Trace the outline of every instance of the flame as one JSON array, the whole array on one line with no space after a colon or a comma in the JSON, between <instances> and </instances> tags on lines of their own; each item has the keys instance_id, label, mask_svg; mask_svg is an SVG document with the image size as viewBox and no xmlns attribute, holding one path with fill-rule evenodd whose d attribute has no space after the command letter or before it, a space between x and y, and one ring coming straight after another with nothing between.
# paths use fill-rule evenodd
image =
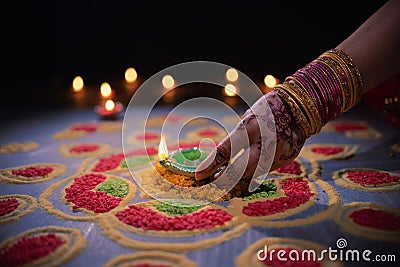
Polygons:
<instances>
[{"instance_id":1,"label":"flame","mask_svg":"<svg viewBox=\"0 0 400 267\"><path fill-rule=\"evenodd\" d=\"M225 95L230 96L235 96L237 94L237 90L235 86L232 84L227 84L226 86L225 84L224 91Z\"/></svg>"},{"instance_id":2,"label":"flame","mask_svg":"<svg viewBox=\"0 0 400 267\"><path fill-rule=\"evenodd\" d=\"M264 82L267 87L272 88L277 84L277 81L275 77L271 75L266 75L264 79Z\"/></svg>"},{"instance_id":3,"label":"flame","mask_svg":"<svg viewBox=\"0 0 400 267\"><path fill-rule=\"evenodd\" d=\"M160 142L159 146L158 153L159 160L166 160L168 157L168 151L165 139L163 135L161 135Z\"/></svg>"},{"instance_id":4,"label":"flame","mask_svg":"<svg viewBox=\"0 0 400 267\"><path fill-rule=\"evenodd\" d=\"M111 86L106 82L105 82L101 84L100 91L102 97L106 98L111 96L112 92Z\"/></svg>"},{"instance_id":5,"label":"flame","mask_svg":"<svg viewBox=\"0 0 400 267\"><path fill-rule=\"evenodd\" d=\"M125 73L125 78L127 82L134 82L137 78L137 73L135 69L133 68L128 68Z\"/></svg>"},{"instance_id":6,"label":"flame","mask_svg":"<svg viewBox=\"0 0 400 267\"><path fill-rule=\"evenodd\" d=\"M163 76L162 80L162 84L166 89L170 89L174 87L175 83L174 78L170 75L167 75Z\"/></svg>"},{"instance_id":7,"label":"flame","mask_svg":"<svg viewBox=\"0 0 400 267\"><path fill-rule=\"evenodd\" d=\"M234 82L238 80L238 74L237 70L233 68L229 68L226 72L226 79L231 82Z\"/></svg>"},{"instance_id":8,"label":"flame","mask_svg":"<svg viewBox=\"0 0 400 267\"><path fill-rule=\"evenodd\" d=\"M113 100L107 100L105 103L105 109L108 111L110 111L114 110L115 106L115 104Z\"/></svg>"},{"instance_id":9,"label":"flame","mask_svg":"<svg viewBox=\"0 0 400 267\"><path fill-rule=\"evenodd\" d=\"M73 91L78 92L82 90L84 85L84 84L83 80L81 76L76 76L73 81Z\"/></svg>"}]
</instances>

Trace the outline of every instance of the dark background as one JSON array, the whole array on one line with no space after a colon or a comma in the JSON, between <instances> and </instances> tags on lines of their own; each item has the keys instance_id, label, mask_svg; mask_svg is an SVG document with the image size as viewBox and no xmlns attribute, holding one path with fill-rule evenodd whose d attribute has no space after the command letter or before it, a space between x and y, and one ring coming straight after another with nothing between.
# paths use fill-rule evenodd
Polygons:
<instances>
[{"instance_id":1,"label":"dark background","mask_svg":"<svg viewBox=\"0 0 400 267\"><path fill-rule=\"evenodd\" d=\"M69 105L70 84L76 75L82 75L87 86L98 90L101 83L108 80L114 88L117 81L122 80L126 67L135 67L141 79L145 79L166 67L179 63L196 60L214 61L230 65L245 73L257 83L262 82L265 75L270 73L282 80L326 50L336 46L356 29L386 1L255 1L186 1L182 2L160 1L53 1L15 2L2 8L2 27L3 65L1 89L4 101L2 106L22 107L33 106L56 106Z\"/></svg>"}]
</instances>

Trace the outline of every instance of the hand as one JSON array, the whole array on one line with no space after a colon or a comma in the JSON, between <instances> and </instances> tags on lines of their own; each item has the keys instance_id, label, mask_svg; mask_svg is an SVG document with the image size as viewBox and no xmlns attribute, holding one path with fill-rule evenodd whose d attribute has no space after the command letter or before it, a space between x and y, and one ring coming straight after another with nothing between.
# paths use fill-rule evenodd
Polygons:
<instances>
[{"instance_id":1,"label":"hand","mask_svg":"<svg viewBox=\"0 0 400 267\"><path fill-rule=\"evenodd\" d=\"M260 174L257 170L257 166L262 152L261 141L262 137L257 117L262 114L254 114L252 107L243 114L240 122L218 145L213 153L200 164L196 171L195 176L198 181L214 175L214 180L222 175L226 168L218 172L219 168L227 164L230 160L232 155L234 156L238 151L238 147L243 146L245 157L247 162L240 166L243 179L252 178L255 173ZM271 168L271 171L276 169L285 165L297 157L306 139L306 135L304 131L295 121L295 119L290 111L275 92L270 92L262 97L259 101L266 101L270 108L275 120L276 136L276 149ZM247 135L241 133L242 130L246 130ZM248 140L243 140L245 136ZM232 148L231 142L235 148ZM269 170L263 171L268 172Z\"/></svg>"}]
</instances>

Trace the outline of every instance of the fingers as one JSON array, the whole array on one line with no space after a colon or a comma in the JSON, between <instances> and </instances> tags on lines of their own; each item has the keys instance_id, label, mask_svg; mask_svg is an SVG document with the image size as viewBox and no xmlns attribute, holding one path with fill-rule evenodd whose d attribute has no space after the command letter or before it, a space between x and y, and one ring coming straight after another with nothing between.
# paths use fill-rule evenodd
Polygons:
<instances>
[{"instance_id":1,"label":"fingers","mask_svg":"<svg viewBox=\"0 0 400 267\"><path fill-rule=\"evenodd\" d=\"M227 163L232 158L242 149L246 149L254 143L260 138L260 130L255 116L249 113L250 114L245 115L241 122L237 125L233 131L221 141L214 151L199 165L196 171L195 176L196 180L201 180L209 177L215 174L221 166Z\"/></svg>"}]
</instances>

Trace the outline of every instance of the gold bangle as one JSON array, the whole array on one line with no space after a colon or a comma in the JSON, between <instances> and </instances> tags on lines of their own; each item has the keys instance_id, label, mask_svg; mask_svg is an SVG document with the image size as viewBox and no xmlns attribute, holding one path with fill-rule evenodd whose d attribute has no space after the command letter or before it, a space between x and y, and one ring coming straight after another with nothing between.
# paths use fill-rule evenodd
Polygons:
<instances>
[{"instance_id":1,"label":"gold bangle","mask_svg":"<svg viewBox=\"0 0 400 267\"><path fill-rule=\"evenodd\" d=\"M296 122L297 123L302 127L307 137L311 135L310 125L307 120L303 112L296 101L285 91L282 85L283 84L281 84L274 86L274 90L278 96L280 96L285 103L289 106L294 117Z\"/></svg>"}]
</instances>

